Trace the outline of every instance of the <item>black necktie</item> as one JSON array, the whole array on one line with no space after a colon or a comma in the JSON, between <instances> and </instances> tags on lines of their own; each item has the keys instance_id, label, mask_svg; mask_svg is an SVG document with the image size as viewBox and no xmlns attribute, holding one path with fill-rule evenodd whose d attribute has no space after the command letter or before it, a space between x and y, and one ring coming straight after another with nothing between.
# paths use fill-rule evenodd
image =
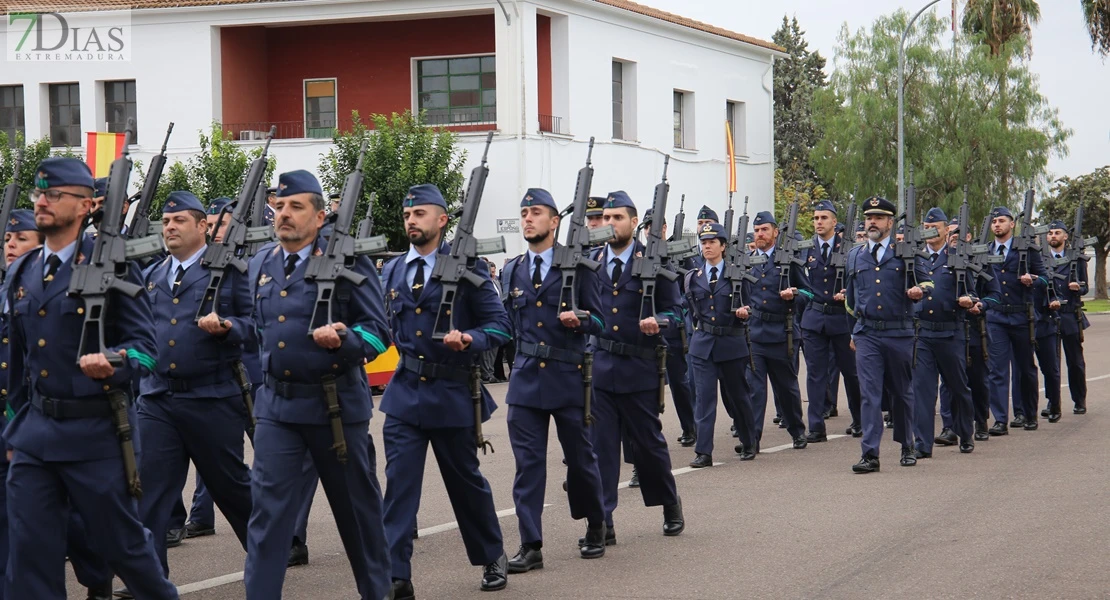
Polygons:
<instances>
[{"instance_id":1,"label":"black necktie","mask_svg":"<svg viewBox=\"0 0 1110 600\"><path fill-rule=\"evenodd\" d=\"M541 266L543 262L543 258L538 255L534 257L534 266L531 280L534 287L538 289L542 285Z\"/></svg>"},{"instance_id":2,"label":"black necktie","mask_svg":"<svg viewBox=\"0 0 1110 600\"><path fill-rule=\"evenodd\" d=\"M619 258L614 258L613 261L614 265L611 276L611 279L614 284L620 279L622 272L622 267L623 261Z\"/></svg>"},{"instance_id":3,"label":"black necktie","mask_svg":"<svg viewBox=\"0 0 1110 600\"><path fill-rule=\"evenodd\" d=\"M1006 255L1005 254L1005 246L999 245L997 251L997 255L1002 256Z\"/></svg>"},{"instance_id":4,"label":"black necktie","mask_svg":"<svg viewBox=\"0 0 1110 600\"><path fill-rule=\"evenodd\" d=\"M931 260L934 265L938 259L940 253L934 252L931 255Z\"/></svg>"},{"instance_id":5,"label":"black necktie","mask_svg":"<svg viewBox=\"0 0 1110 600\"><path fill-rule=\"evenodd\" d=\"M185 272L183 265L179 265L175 273L175 277L174 282L172 287L172 291L175 295L177 291L182 282L183 276Z\"/></svg>"},{"instance_id":6,"label":"black necktie","mask_svg":"<svg viewBox=\"0 0 1110 600\"><path fill-rule=\"evenodd\" d=\"M287 256L284 268L285 277L288 279L296 268L299 257L295 254L291 254Z\"/></svg>"},{"instance_id":7,"label":"black necktie","mask_svg":"<svg viewBox=\"0 0 1110 600\"><path fill-rule=\"evenodd\" d=\"M711 286L716 284L718 280L718 268L715 266L710 269L710 282Z\"/></svg>"},{"instance_id":8,"label":"black necktie","mask_svg":"<svg viewBox=\"0 0 1110 600\"><path fill-rule=\"evenodd\" d=\"M54 253L47 258L47 269L43 279L44 285L52 281L62 262L59 256Z\"/></svg>"},{"instance_id":9,"label":"black necktie","mask_svg":"<svg viewBox=\"0 0 1110 600\"><path fill-rule=\"evenodd\" d=\"M882 245L877 243L872 248L871 253L876 264L878 264L879 259L878 256L878 252Z\"/></svg>"},{"instance_id":10,"label":"black necktie","mask_svg":"<svg viewBox=\"0 0 1110 600\"><path fill-rule=\"evenodd\" d=\"M827 264L829 256L829 242L824 242L822 246L822 259L823 263Z\"/></svg>"},{"instance_id":11,"label":"black necktie","mask_svg":"<svg viewBox=\"0 0 1110 600\"><path fill-rule=\"evenodd\" d=\"M424 268L426 263L422 257L412 262L416 269L413 281L411 288L415 299L419 299L423 289L425 282Z\"/></svg>"}]
</instances>

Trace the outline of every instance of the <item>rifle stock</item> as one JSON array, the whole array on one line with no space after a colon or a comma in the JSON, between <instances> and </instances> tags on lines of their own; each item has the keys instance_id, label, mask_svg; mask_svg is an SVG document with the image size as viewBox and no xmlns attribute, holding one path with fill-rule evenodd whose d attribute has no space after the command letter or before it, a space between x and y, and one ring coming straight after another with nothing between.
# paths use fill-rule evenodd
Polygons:
<instances>
[{"instance_id":1,"label":"rifle stock","mask_svg":"<svg viewBox=\"0 0 1110 600\"><path fill-rule=\"evenodd\" d=\"M143 185L128 234L128 239L139 239L144 238L151 234L150 208L157 191L166 161L167 146L174 126L172 121L168 127L160 153L152 157Z\"/></svg>"}]
</instances>

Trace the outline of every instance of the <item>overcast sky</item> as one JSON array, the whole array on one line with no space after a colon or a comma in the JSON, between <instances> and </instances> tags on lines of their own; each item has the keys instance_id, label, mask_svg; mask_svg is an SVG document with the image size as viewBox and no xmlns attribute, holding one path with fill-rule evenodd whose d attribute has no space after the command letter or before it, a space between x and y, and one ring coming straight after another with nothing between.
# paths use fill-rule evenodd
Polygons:
<instances>
[{"instance_id":1,"label":"overcast sky","mask_svg":"<svg viewBox=\"0 0 1110 600\"><path fill-rule=\"evenodd\" d=\"M1077 176L1110 164L1110 86L1110 64L1091 52L1090 39L1085 28L1078 0L1040 0L1041 21L1034 29L1032 37L1033 53L1031 68L1039 77L1041 91L1059 111L1062 122L1074 132L1068 143L1069 155L1050 159L1048 167L1053 176ZM912 13L920 9L929 0L779 0L774 2L746 0L637 0L645 4L769 41L786 14L797 17L812 50L817 50L829 61L825 70L831 70L833 50L841 26L846 23L852 32L868 26L879 16L903 8ZM951 1L943 0L929 10L945 16L951 13Z\"/></svg>"}]
</instances>

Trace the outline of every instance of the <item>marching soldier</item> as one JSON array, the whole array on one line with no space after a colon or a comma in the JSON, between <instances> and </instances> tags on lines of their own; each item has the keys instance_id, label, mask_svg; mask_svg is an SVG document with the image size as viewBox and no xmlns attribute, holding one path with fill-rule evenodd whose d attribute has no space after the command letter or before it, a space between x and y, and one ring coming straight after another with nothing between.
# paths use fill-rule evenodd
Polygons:
<instances>
[{"instance_id":1,"label":"marching soldier","mask_svg":"<svg viewBox=\"0 0 1110 600\"><path fill-rule=\"evenodd\" d=\"M560 310L562 273L551 268L559 225L558 209L549 192L542 189L529 189L521 203L521 220L529 251L508 263L509 311L517 337L517 356L506 400L508 407L507 424L516 464L513 491L522 543L519 552L508 561L509 573L521 573L543 567L541 519L545 490L549 420L554 419L567 464L567 489L572 519L587 518L587 531L579 550L584 559L603 557L605 534L600 475L586 425L584 401L586 393L573 382L584 376L586 334L597 334L603 328L595 273L583 266L578 267L575 280L579 307L590 315L582 320L569 310ZM559 326L535 327L535 323L555 323Z\"/></svg>"},{"instance_id":2,"label":"marching soldier","mask_svg":"<svg viewBox=\"0 0 1110 600\"><path fill-rule=\"evenodd\" d=\"M801 321L801 330L807 369L807 385L809 433L805 439L810 443L827 441L825 418L835 412L837 380L833 378L835 365L842 374L852 420L847 432L854 437L860 437L860 394L855 362L855 355L850 346L851 341L848 317L842 302L835 301L834 296L840 291L833 288L837 280L836 268L832 263L832 258L846 241L836 234L837 221L835 207L828 200L818 202L814 208L813 222L815 230L814 247L807 252L808 280L812 285L813 300L807 303Z\"/></svg>"},{"instance_id":3,"label":"marching soldier","mask_svg":"<svg viewBox=\"0 0 1110 600\"><path fill-rule=\"evenodd\" d=\"M918 327L912 378L914 406L915 459L932 458L934 440L938 377L944 382L948 394L953 430L958 440L961 454L974 451L973 432L973 402L967 378L969 354L966 319L983 314L991 304L998 305L997 293L981 297L976 286L978 277L968 268L960 275L948 262L953 249L948 246L947 219L941 208L931 208L925 216L924 225L936 229L939 236L928 241L926 251L931 256L926 260L933 288L915 307ZM962 276L968 288L960 290L958 282Z\"/></svg>"},{"instance_id":4,"label":"marching soldier","mask_svg":"<svg viewBox=\"0 0 1110 600\"><path fill-rule=\"evenodd\" d=\"M854 248L850 251L847 268L847 286L844 295L849 314L855 319L852 336L861 391L862 459L852 468L857 474L880 471L879 448L883 431L881 401L884 389L890 389L894 439L902 445L900 464L905 467L916 465L913 447L913 407L910 386L914 331L913 304L933 287L921 261L916 259L912 274L905 272L906 264L897 258L891 241L895 210L894 204L884 198L872 197L864 202L865 225L868 238L867 245Z\"/></svg>"},{"instance_id":5,"label":"marching soldier","mask_svg":"<svg viewBox=\"0 0 1110 600\"><path fill-rule=\"evenodd\" d=\"M720 223L717 213L704 204L697 213L697 231L701 231L705 224ZM722 387L720 391L723 405L730 420L735 421L736 417L732 409L741 399L732 398L732 388ZM689 373L692 403L697 406L697 387L692 368ZM700 259L690 259L694 263L687 268L698 268L698 263L704 262L704 256ZM731 437L738 437L739 435L733 424L731 428ZM692 337L693 326L688 313L687 318L690 322L688 328ZM732 235L730 231L725 231L726 236ZM748 235L752 235L749 230ZM750 407L750 397L748 403Z\"/></svg>"},{"instance_id":6,"label":"marching soldier","mask_svg":"<svg viewBox=\"0 0 1110 600\"><path fill-rule=\"evenodd\" d=\"M1033 292L1034 304L1036 316L1034 353L1037 365L1043 377L1046 401L1048 412L1046 416L1051 423L1059 422L1061 415L1061 379L1059 350L1061 342L1059 334L1061 327L1059 311L1062 305L1057 294L1055 282L1050 280L1050 286L1035 287ZM1055 274L1054 256L1051 260L1046 260L1045 269L1047 274ZM1020 386L1020 380L1015 381L1013 376L1011 380L1012 385ZM1034 400L1039 404L1039 389L1035 394ZM1042 239L1041 244L1047 244L1047 240Z\"/></svg>"},{"instance_id":7,"label":"marching soldier","mask_svg":"<svg viewBox=\"0 0 1110 600\"><path fill-rule=\"evenodd\" d=\"M151 532L165 573L169 573L165 542L171 510L180 499L190 460L207 483L209 493L228 521L244 549L251 510L250 471L243 461L243 432L249 418L234 368L242 360L243 346L255 337L249 286L246 276L232 270L224 277L214 312L194 321L210 278L208 270L201 262L206 245L206 216L200 201L190 192L176 191L169 195L163 208L162 235L170 256L152 269L145 278L154 321L158 361L154 372L142 378L138 430L145 442L139 465L147 487L140 503L140 518Z\"/></svg>"},{"instance_id":8,"label":"marching soldier","mask_svg":"<svg viewBox=\"0 0 1110 600\"><path fill-rule=\"evenodd\" d=\"M472 368L481 353L511 340L509 318L489 278L489 271L480 260L471 271L483 280L481 287L462 286L457 290L452 317L460 329L448 333L441 343L432 339L443 290L438 280L431 278L438 256L450 252L443 238L448 221L447 206L439 189L429 183L411 188L403 203L403 215L410 246L408 253L388 263L382 271L394 344L399 354L398 367L383 396L379 409L387 415L383 428L386 462L385 522L392 562L394 600L415 598L411 569L412 543L428 445L433 447L471 564L483 566L482 591L500 590L507 586L507 560L489 483L479 470L471 384ZM480 388L483 422L496 407L487 391Z\"/></svg>"},{"instance_id":9,"label":"marching soldier","mask_svg":"<svg viewBox=\"0 0 1110 600\"><path fill-rule=\"evenodd\" d=\"M1061 343L1067 366L1069 388L1074 407L1073 414L1085 414L1087 387L1085 377L1085 364L1082 345L1082 331L1091 325L1081 310L1083 296L1088 293L1088 284L1087 261L1076 259L1074 277L1071 272L1072 265L1066 263L1055 265L1056 272L1068 278L1063 280L1054 280L1057 295L1060 299L1061 305L1059 310ZM1054 257L1058 260L1064 258L1065 245L1069 239L1068 230L1062 221L1052 221L1048 235L1048 242ZM1060 419L1061 407L1058 403L1054 414L1049 408L1041 414L1053 422Z\"/></svg>"},{"instance_id":10,"label":"marching soldier","mask_svg":"<svg viewBox=\"0 0 1110 600\"><path fill-rule=\"evenodd\" d=\"M642 315L642 282L632 277L633 261L639 259L646 248L632 237L638 220L635 205L624 191L609 193L604 207L605 223L614 227L614 238L593 257L603 265L599 273L602 314L606 316L605 329L597 339L594 377L596 421L591 430L593 444L598 455L606 514L607 544L615 543L613 515L617 505L617 487L619 479L621 435L628 436L634 448L633 459L646 507L663 505L663 535L674 536L683 532L685 523L659 415L659 378L644 375L657 370L657 346L664 344L656 315ZM657 310L673 322L677 318L680 302L677 284L659 279L656 290Z\"/></svg>"},{"instance_id":11,"label":"marching soldier","mask_svg":"<svg viewBox=\"0 0 1110 600\"><path fill-rule=\"evenodd\" d=\"M695 417L698 428L696 455L690 466L696 468L712 466L712 458L718 386L730 392L722 397L726 405L739 401L739 405L732 405L730 413L735 415L734 427L741 444L735 448L741 460L754 460L758 448L748 386L745 375L749 366L750 357L745 320L749 310L746 305L732 312L732 281L726 277L724 255L730 236L720 224L708 222L698 230L704 263L701 268L688 272L685 279L686 297L695 323L690 345L690 360L698 390ZM744 283L746 297L748 284Z\"/></svg>"},{"instance_id":12,"label":"marching soldier","mask_svg":"<svg viewBox=\"0 0 1110 600\"><path fill-rule=\"evenodd\" d=\"M758 213L753 221L753 230L756 253L767 257L766 262L752 267L751 274L759 280L753 286L749 300L751 318L749 322L754 369L748 373L756 431L755 442L757 446L761 440L767 404L767 383L770 378L776 406L796 449L804 449L808 444L802 415L796 356L788 353L785 320L794 316L788 314L786 302L798 297L809 298L814 294L808 290L809 283L802 269L792 269L787 287L779 289L780 271L773 258L779 233L776 220L770 212L763 211Z\"/></svg>"},{"instance_id":13,"label":"marching soldier","mask_svg":"<svg viewBox=\"0 0 1110 600\"><path fill-rule=\"evenodd\" d=\"M1014 406L1023 408L1020 420L1015 413L1015 426L1021 426L1026 430L1037 430L1037 405L1038 389L1033 344L1029 328L1026 302L1032 302L1032 287L1046 285L1044 265L1039 252L1029 250L1027 258L1020 257L1021 252L1011 251L1015 222L1009 208L996 206L990 213L992 230L996 240L990 244L990 252L1004 258L1004 263L992 265L1002 291L1001 304L986 315L990 336L990 382L992 393L991 411L996 421L989 431L990 436L1008 435L1007 419L1009 412L1011 365L1021 384L1013 389ZM1019 266L1026 266L1026 273L1019 273Z\"/></svg>"},{"instance_id":14,"label":"marching soldier","mask_svg":"<svg viewBox=\"0 0 1110 600\"><path fill-rule=\"evenodd\" d=\"M323 249L318 233L325 216L323 195L316 178L304 170L280 175L275 224L278 245L251 258L248 277L254 292L254 319L260 333L264 382L256 397L255 453L252 474L253 506L249 524L245 576L247 599L280 599L297 512L301 505L299 494L305 452L309 452L324 487L361 597L376 600L389 596L388 558L381 514L381 493L374 470L375 452L367 431L372 402L362 365L386 350L387 333L377 272L367 257L358 257L351 269L367 278L361 286L337 282L333 322L310 331L317 293L315 282L304 279L308 262Z\"/></svg>"},{"instance_id":15,"label":"marching soldier","mask_svg":"<svg viewBox=\"0 0 1110 600\"><path fill-rule=\"evenodd\" d=\"M93 241L81 238L81 224L91 211L94 182L88 167L80 159L48 158L37 166L34 195L36 227L45 235L45 247L25 253L9 270L6 297L11 320L8 401L15 413L6 430L6 444L13 449L7 482L10 549L7 578L7 600L65 598L65 582L59 579L66 553L67 515L73 510L80 516L89 537L98 541L96 548L122 579L144 599L178 598L177 591L163 574L153 544L139 520L124 466L126 458L118 436L109 394L131 396L131 382L140 370L155 367L151 315L144 288L133 298L112 291L109 313L104 319L106 346L102 352L77 356L85 318L82 298L67 295L73 264L83 264L92 251ZM140 280L135 264L124 277L138 287ZM126 416L132 424L136 418L132 402L127 402ZM116 354L123 361L114 367L105 354ZM134 439L134 452L140 452L138 437Z\"/></svg>"}]
</instances>

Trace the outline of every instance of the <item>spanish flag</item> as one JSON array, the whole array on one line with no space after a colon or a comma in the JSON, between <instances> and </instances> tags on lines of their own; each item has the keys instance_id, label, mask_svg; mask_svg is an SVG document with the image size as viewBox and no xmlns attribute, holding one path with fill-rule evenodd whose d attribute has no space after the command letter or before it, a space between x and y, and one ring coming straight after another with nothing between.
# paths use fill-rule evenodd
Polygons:
<instances>
[{"instance_id":1,"label":"spanish flag","mask_svg":"<svg viewBox=\"0 0 1110 600\"><path fill-rule=\"evenodd\" d=\"M736 190L737 184L736 177L735 152L732 132L730 123L726 120L725 124L726 132L726 138L728 162L727 168L728 172L728 191L733 194Z\"/></svg>"},{"instance_id":2,"label":"spanish flag","mask_svg":"<svg viewBox=\"0 0 1110 600\"><path fill-rule=\"evenodd\" d=\"M111 164L115 159L122 155L124 149L125 133L87 132L86 161L94 177L99 178L108 176Z\"/></svg>"},{"instance_id":3,"label":"spanish flag","mask_svg":"<svg viewBox=\"0 0 1110 600\"><path fill-rule=\"evenodd\" d=\"M394 346L390 346L387 351L381 354L373 361L364 366L368 377L368 382L370 386L383 386L387 384L396 370L399 360L399 356L398 352Z\"/></svg>"}]
</instances>

